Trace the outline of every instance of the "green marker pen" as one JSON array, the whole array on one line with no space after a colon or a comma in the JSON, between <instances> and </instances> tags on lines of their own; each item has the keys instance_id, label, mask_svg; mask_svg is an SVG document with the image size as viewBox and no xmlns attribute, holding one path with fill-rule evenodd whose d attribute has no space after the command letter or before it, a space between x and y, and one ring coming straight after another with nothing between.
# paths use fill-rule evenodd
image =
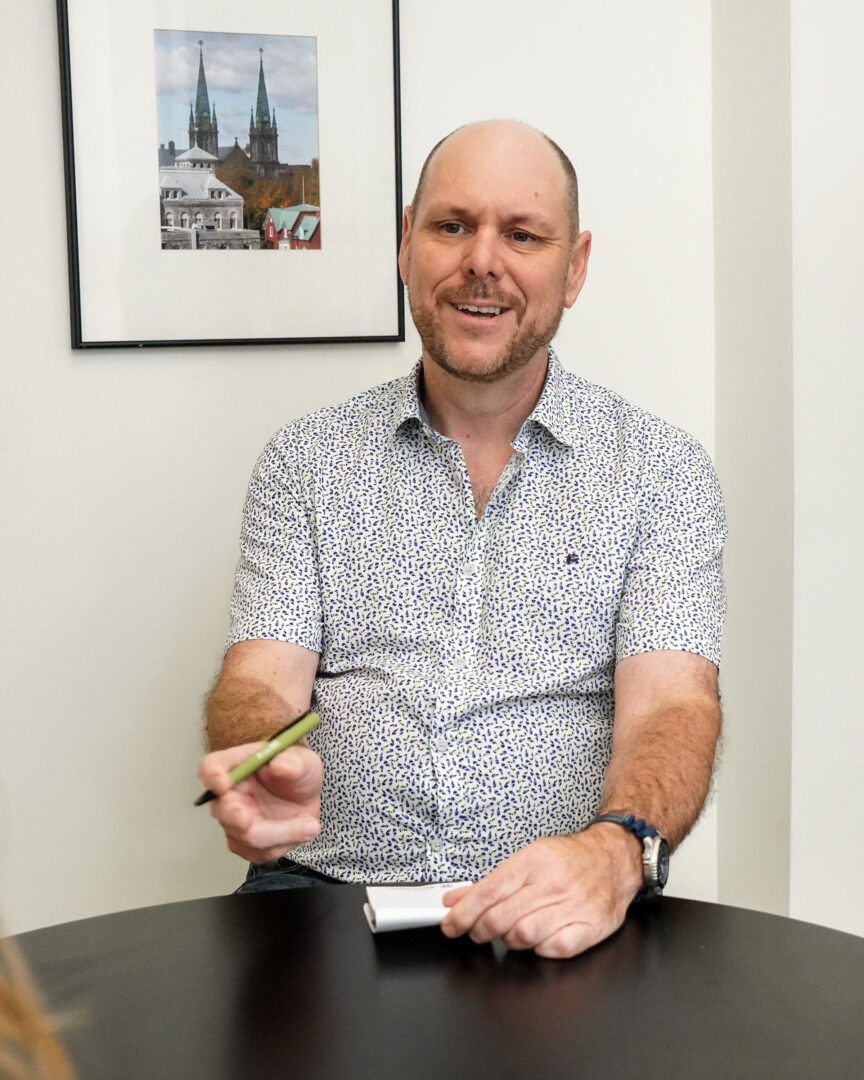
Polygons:
<instances>
[{"instance_id":1,"label":"green marker pen","mask_svg":"<svg viewBox=\"0 0 864 1080\"><path fill-rule=\"evenodd\" d=\"M252 774L281 752L297 742L318 725L321 718L316 712L308 711L281 730L266 744L228 771L232 787ZM214 792L207 790L193 803L197 807L218 797Z\"/></svg>"}]
</instances>

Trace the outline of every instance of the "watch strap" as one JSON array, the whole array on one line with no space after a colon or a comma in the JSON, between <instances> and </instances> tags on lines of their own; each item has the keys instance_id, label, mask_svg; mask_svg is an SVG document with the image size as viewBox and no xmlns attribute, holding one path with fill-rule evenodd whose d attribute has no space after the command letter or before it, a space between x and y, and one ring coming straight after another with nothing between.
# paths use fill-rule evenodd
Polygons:
<instances>
[{"instance_id":1,"label":"watch strap","mask_svg":"<svg viewBox=\"0 0 864 1080\"><path fill-rule=\"evenodd\" d=\"M627 814L611 812L597 815L591 819L586 827L603 822L610 822L620 825L642 840L647 837L652 838L658 834L657 828L632 814Z\"/></svg>"}]
</instances>

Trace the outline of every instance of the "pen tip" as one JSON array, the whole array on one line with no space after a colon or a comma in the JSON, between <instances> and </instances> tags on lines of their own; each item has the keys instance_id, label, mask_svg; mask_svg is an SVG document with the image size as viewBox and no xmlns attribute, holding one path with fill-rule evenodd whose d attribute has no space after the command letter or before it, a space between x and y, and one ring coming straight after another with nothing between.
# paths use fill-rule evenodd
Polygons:
<instances>
[{"instance_id":1,"label":"pen tip","mask_svg":"<svg viewBox=\"0 0 864 1080\"><path fill-rule=\"evenodd\" d=\"M215 794L212 791L208 790L196 799L193 805L198 806L202 805L216 798Z\"/></svg>"}]
</instances>

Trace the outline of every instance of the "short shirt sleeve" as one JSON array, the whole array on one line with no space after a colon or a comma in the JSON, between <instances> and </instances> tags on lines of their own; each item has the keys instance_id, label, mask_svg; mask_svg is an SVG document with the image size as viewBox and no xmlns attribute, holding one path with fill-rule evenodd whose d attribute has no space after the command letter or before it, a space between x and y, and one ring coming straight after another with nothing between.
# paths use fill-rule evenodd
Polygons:
<instances>
[{"instance_id":1,"label":"short shirt sleeve","mask_svg":"<svg viewBox=\"0 0 864 1080\"><path fill-rule=\"evenodd\" d=\"M295 643L320 653L322 634L322 618L314 523L312 510L298 480L284 436L276 436L265 448L257 462L251 478L243 511L240 550L230 610L231 617L226 649L238 641L254 639L270 639Z\"/></svg>"},{"instance_id":2,"label":"short shirt sleeve","mask_svg":"<svg viewBox=\"0 0 864 1080\"><path fill-rule=\"evenodd\" d=\"M721 655L721 634L726 607L721 554L726 536L726 522L719 485L712 463L703 449L686 434L656 422L646 426L645 455L637 540L629 561L616 632L616 661L644 651L677 650L700 654L719 666Z\"/></svg>"}]
</instances>

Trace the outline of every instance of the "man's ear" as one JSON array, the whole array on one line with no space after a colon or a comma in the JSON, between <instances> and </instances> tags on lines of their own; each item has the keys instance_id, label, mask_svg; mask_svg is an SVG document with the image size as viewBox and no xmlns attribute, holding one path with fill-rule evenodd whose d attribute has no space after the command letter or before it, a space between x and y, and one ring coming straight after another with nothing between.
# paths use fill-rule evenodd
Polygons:
<instances>
[{"instance_id":1,"label":"man's ear","mask_svg":"<svg viewBox=\"0 0 864 1080\"><path fill-rule=\"evenodd\" d=\"M398 259L399 270L403 284L407 284L407 275L409 258L408 255L408 247L410 239L412 216L412 209L409 204L404 208L402 223L402 235Z\"/></svg>"},{"instance_id":2,"label":"man's ear","mask_svg":"<svg viewBox=\"0 0 864 1080\"><path fill-rule=\"evenodd\" d=\"M580 293L586 277L588 261L591 249L592 237L590 232L584 231L578 235L571 248L570 261L567 286L565 290L565 308L571 307Z\"/></svg>"}]
</instances>

